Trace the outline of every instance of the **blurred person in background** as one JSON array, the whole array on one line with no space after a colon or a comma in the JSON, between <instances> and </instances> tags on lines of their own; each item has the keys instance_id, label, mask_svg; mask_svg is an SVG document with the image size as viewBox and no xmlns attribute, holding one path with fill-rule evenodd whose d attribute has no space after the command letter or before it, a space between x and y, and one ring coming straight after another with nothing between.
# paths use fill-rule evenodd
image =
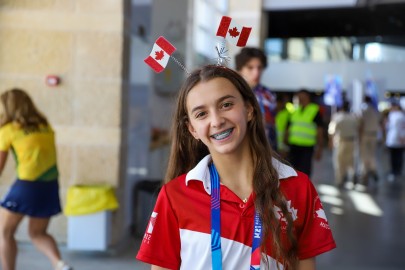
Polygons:
<instances>
[{"instance_id":1,"label":"blurred person in background","mask_svg":"<svg viewBox=\"0 0 405 270\"><path fill-rule=\"evenodd\" d=\"M378 180L378 176L376 166L376 151L378 139L378 134L380 130L381 120L381 116L379 112L373 105L372 100L370 96L365 96L360 113L359 117L360 121L359 130L360 152L360 162L359 166L360 172L360 182L364 185L368 185L368 181L370 177L377 182Z\"/></svg>"},{"instance_id":2,"label":"blurred person in background","mask_svg":"<svg viewBox=\"0 0 405 270\"><path fill-rule=\"evenodd\" d=\"M385 125L385 143L390 153L390 172L387 179L390 183L398 179L402 173L403 163L404 162L403 155L405 147L405 114L401 107L399 103L395 102L391 102L391 108L388 114Z\"/></svg>"},{"instance_id":3,"label":"blurred person in background","mask_svg":"<svg viewBox=\"0 0 405 270\"><path fill-rule=\"evenodd\" d=\"M276 96L271 90L261 84L261 78L264 70L268 64L266 56L262 49L251 47L244 47L235 57L236 70L246 81L253 91L257 99L263 116L266 134L271 145L274 150L277 150L277 139L275 123L276 109Z\"/></svg>"},{"instance_id":4,"label":"blurred person in background","mask_svg":"<svg viewBox=\"0 0 405 270\"><path fill-rule=\"evenodd\" d=\"M336 114L333 115L328 127L328 133L330 137L329 142L329 148L333 150L333 164L335 175L335 183L339 188L343 188L345 176L347 176L348 183L353 183L355 171L354 162L354 151L358 133L359 123L358 118L354 115L350 113L350 109L349 102L346 101L338 110Z\"/></svg>"},{"instance_id":5,"label":"blurred person in background","mask_svg":"<svg viewBox=\"0 0 405 270\"><path fill-rule=\"evenodd\" d=\"M16 270L17 245L14 235L24 216L29 216L28 228L30 238L37 249L47 256L56 270L72 270L72 268L61 260L61 256L54 238L47 231L51 217L61 212L59 193L58 176L54 131L43 114L38 111L30 97L21 89L12 89L0 95L0 175L3 170L10 150L15 158L17 178L1 202L0 215L0 257L3 270Z\"/></svg>"},{"instance_id":6,"label":"blurred person in background","mask_svg":"<svg viewBox=\"0 0 405 270\"><path fill-rule=\"evenodd\" d=\"M311 102L311 95L309 91L305 89L302 89L296 93L296 98L298 101L298 106L291 115L286 133L286 140L290 149L289 156L289 160L296 169L301 171L310 176L312 169L312 159L320 160L322 156L323 146L323 138L324 122L321 114L319 105Z\"/></svg>"},{"instance_id":7,"label":"blurred person in background","mask_svg":"<svg viewBox=\"0 0 405 270\"><path fill-rule=\"evenodd\" d=\"M284 139L290 116L290 112L288 110L286 106L288 100L286 95L278 95L277 98L277 105L276 109L277 111L275 121L276 126L277 142L277 152L279 153L281 157L286 158L287 158L289 149L287 144L286 144Z\"/></svg>"}]
</instances>

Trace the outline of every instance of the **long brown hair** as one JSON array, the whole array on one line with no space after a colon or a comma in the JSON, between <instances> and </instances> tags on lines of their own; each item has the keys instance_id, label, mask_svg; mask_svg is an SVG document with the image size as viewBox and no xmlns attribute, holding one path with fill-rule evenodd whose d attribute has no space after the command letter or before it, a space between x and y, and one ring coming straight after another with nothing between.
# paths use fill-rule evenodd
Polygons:
<instances>
[{"instance_id":1,"label":"long brown hair","mask_svg":"<svg viewBox=\"0 0 405 270\"><path fill-rule=\"evenodd\" d=\"M30 131L38 129L40 125L47 125L48 122L44 115L37 109L32 100L26 92L18 88L14 88L1 94L0 101L3 107L3 112L0 118L0 127L12 122L18 123L23 130Z\"/></svg>"},{"instance_id":2,"label":"long brown hair","mask_svg":"<svg viewBox=\"0 0 405 270\"><path fill-rule=\"evenodd\" d=\"M273 240L272 245L272 253L274 257L288 269L295 269L298 261L297 256L297 245L293 227L293 221L291 215L288 210L285 198L279 188L279 181L278 174L272 164L272 151L266 136L259 105L253 92L243 78L236 72L228 68L222 66L208 65L194 71L186 80L179 92L172 127L172 142L170 155L165 180L167 182L192 169L205 155L209 154L208 148L200 141L195 139L190 133L187 127L188 117L186 103L187 96L190 90L200 82L206 82L218 77L228 79L238 90L246 103L252 105L254 114L251 121L247 123L247 135L250 139L249 143L255 164L253 182L253 190L256 195L255 207L261 218L263 223L263 240L261 244L262 251L266 252L266 240L271 236ZM287 239L289 243L287 246L283 244L281 238L282 231L280 222L275 215L274 205L276 205L282 210L283 214L287 221Z\"/></svg>"}]
</instances>

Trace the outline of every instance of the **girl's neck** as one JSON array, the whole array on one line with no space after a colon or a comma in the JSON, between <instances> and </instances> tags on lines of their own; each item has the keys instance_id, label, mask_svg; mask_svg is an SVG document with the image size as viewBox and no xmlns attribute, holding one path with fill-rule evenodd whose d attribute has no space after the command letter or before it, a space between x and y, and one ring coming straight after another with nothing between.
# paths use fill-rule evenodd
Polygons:
<instances>
[{"instance_id":1,"label":"girl's neck","mask_svg":"<svg viewBox=\"0 0 405 270\"><path fill-rule=\"evenodd\" d=\"M248 197L252 192L252 185L254 172L254 168L253 159L249 149L248 153L243 153L236 155L213 155L212 157L220 178L221 183L226 186L236 194L240 198L243 200Z\"/></svg>"}]
</instances>

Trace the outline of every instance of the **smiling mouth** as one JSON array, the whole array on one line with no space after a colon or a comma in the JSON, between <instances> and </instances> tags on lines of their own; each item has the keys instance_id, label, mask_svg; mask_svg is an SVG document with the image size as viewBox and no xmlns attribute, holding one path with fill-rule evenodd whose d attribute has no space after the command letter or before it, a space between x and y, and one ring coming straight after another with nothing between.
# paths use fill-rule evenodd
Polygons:
<instances>
[{"instance_id":1,"label":"smiling mouth","mask_svg":"<svg viewBox=\"0 0 405 270\"><path fill-rule=\"evenodd\" d=\"M229 128L231 129L228 129L220 133L215 134L210 136L210 137L215 139L218 140L222 140L226 138L232 133L233 129L234 128Z\"/></svg>"}]
</instances>

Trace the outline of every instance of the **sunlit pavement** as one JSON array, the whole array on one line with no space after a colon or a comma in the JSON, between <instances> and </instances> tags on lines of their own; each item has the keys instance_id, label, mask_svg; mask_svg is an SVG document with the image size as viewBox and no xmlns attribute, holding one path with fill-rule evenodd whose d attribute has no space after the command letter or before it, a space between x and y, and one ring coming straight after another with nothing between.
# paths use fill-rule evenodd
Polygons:
<instances>
[{"instance_id":1,"label":"sunlit pavement","mask_svg":"<svg viewBox=\"0 0 405 270\"><path fill-rule=\"evenodd\" d=\"M333 184L333 175L330 154L325 155L323 161L314 164L315 170L313 178L322 201L337 244L337 249L320 256L317 261L318 269L333 270L384 270L405 270L405 181L404 176L396 182L392 183L387 181L388 164L387 153L381 146L378 152L378 169L379 179L377 183L370 181L369 187L348 185L342 189L335 188Z\"/></svg>"},{"instance_id":2,"label":"sunlit pavement","mask_svg":"<svg viewBox=\"0 0 405 270\"><path fill-rule=\"evenodd\" d=\"M337 189L334 185L333 172L330 152L325 150L323 158L320 162L315 162L312 179L317 188L324 206L327 217L337 243L338 248L317 258L317 270L405 270L405 177L394 183L389 183L386 179L388 165L387 154L381 147L378 154L379 158L379 181L366 188L360 186ZM115 251L107 253L81 253L68 251L63 245L61 249L64 258L75 267L75 270L141 270L150 269L150 266L138 262L134 259L140 240L129 239L127 244ZM29 244L21 243L19 247L19 253L17 270L43 270L52 269L45 257Z\"/></svg>"}]
</instances>

